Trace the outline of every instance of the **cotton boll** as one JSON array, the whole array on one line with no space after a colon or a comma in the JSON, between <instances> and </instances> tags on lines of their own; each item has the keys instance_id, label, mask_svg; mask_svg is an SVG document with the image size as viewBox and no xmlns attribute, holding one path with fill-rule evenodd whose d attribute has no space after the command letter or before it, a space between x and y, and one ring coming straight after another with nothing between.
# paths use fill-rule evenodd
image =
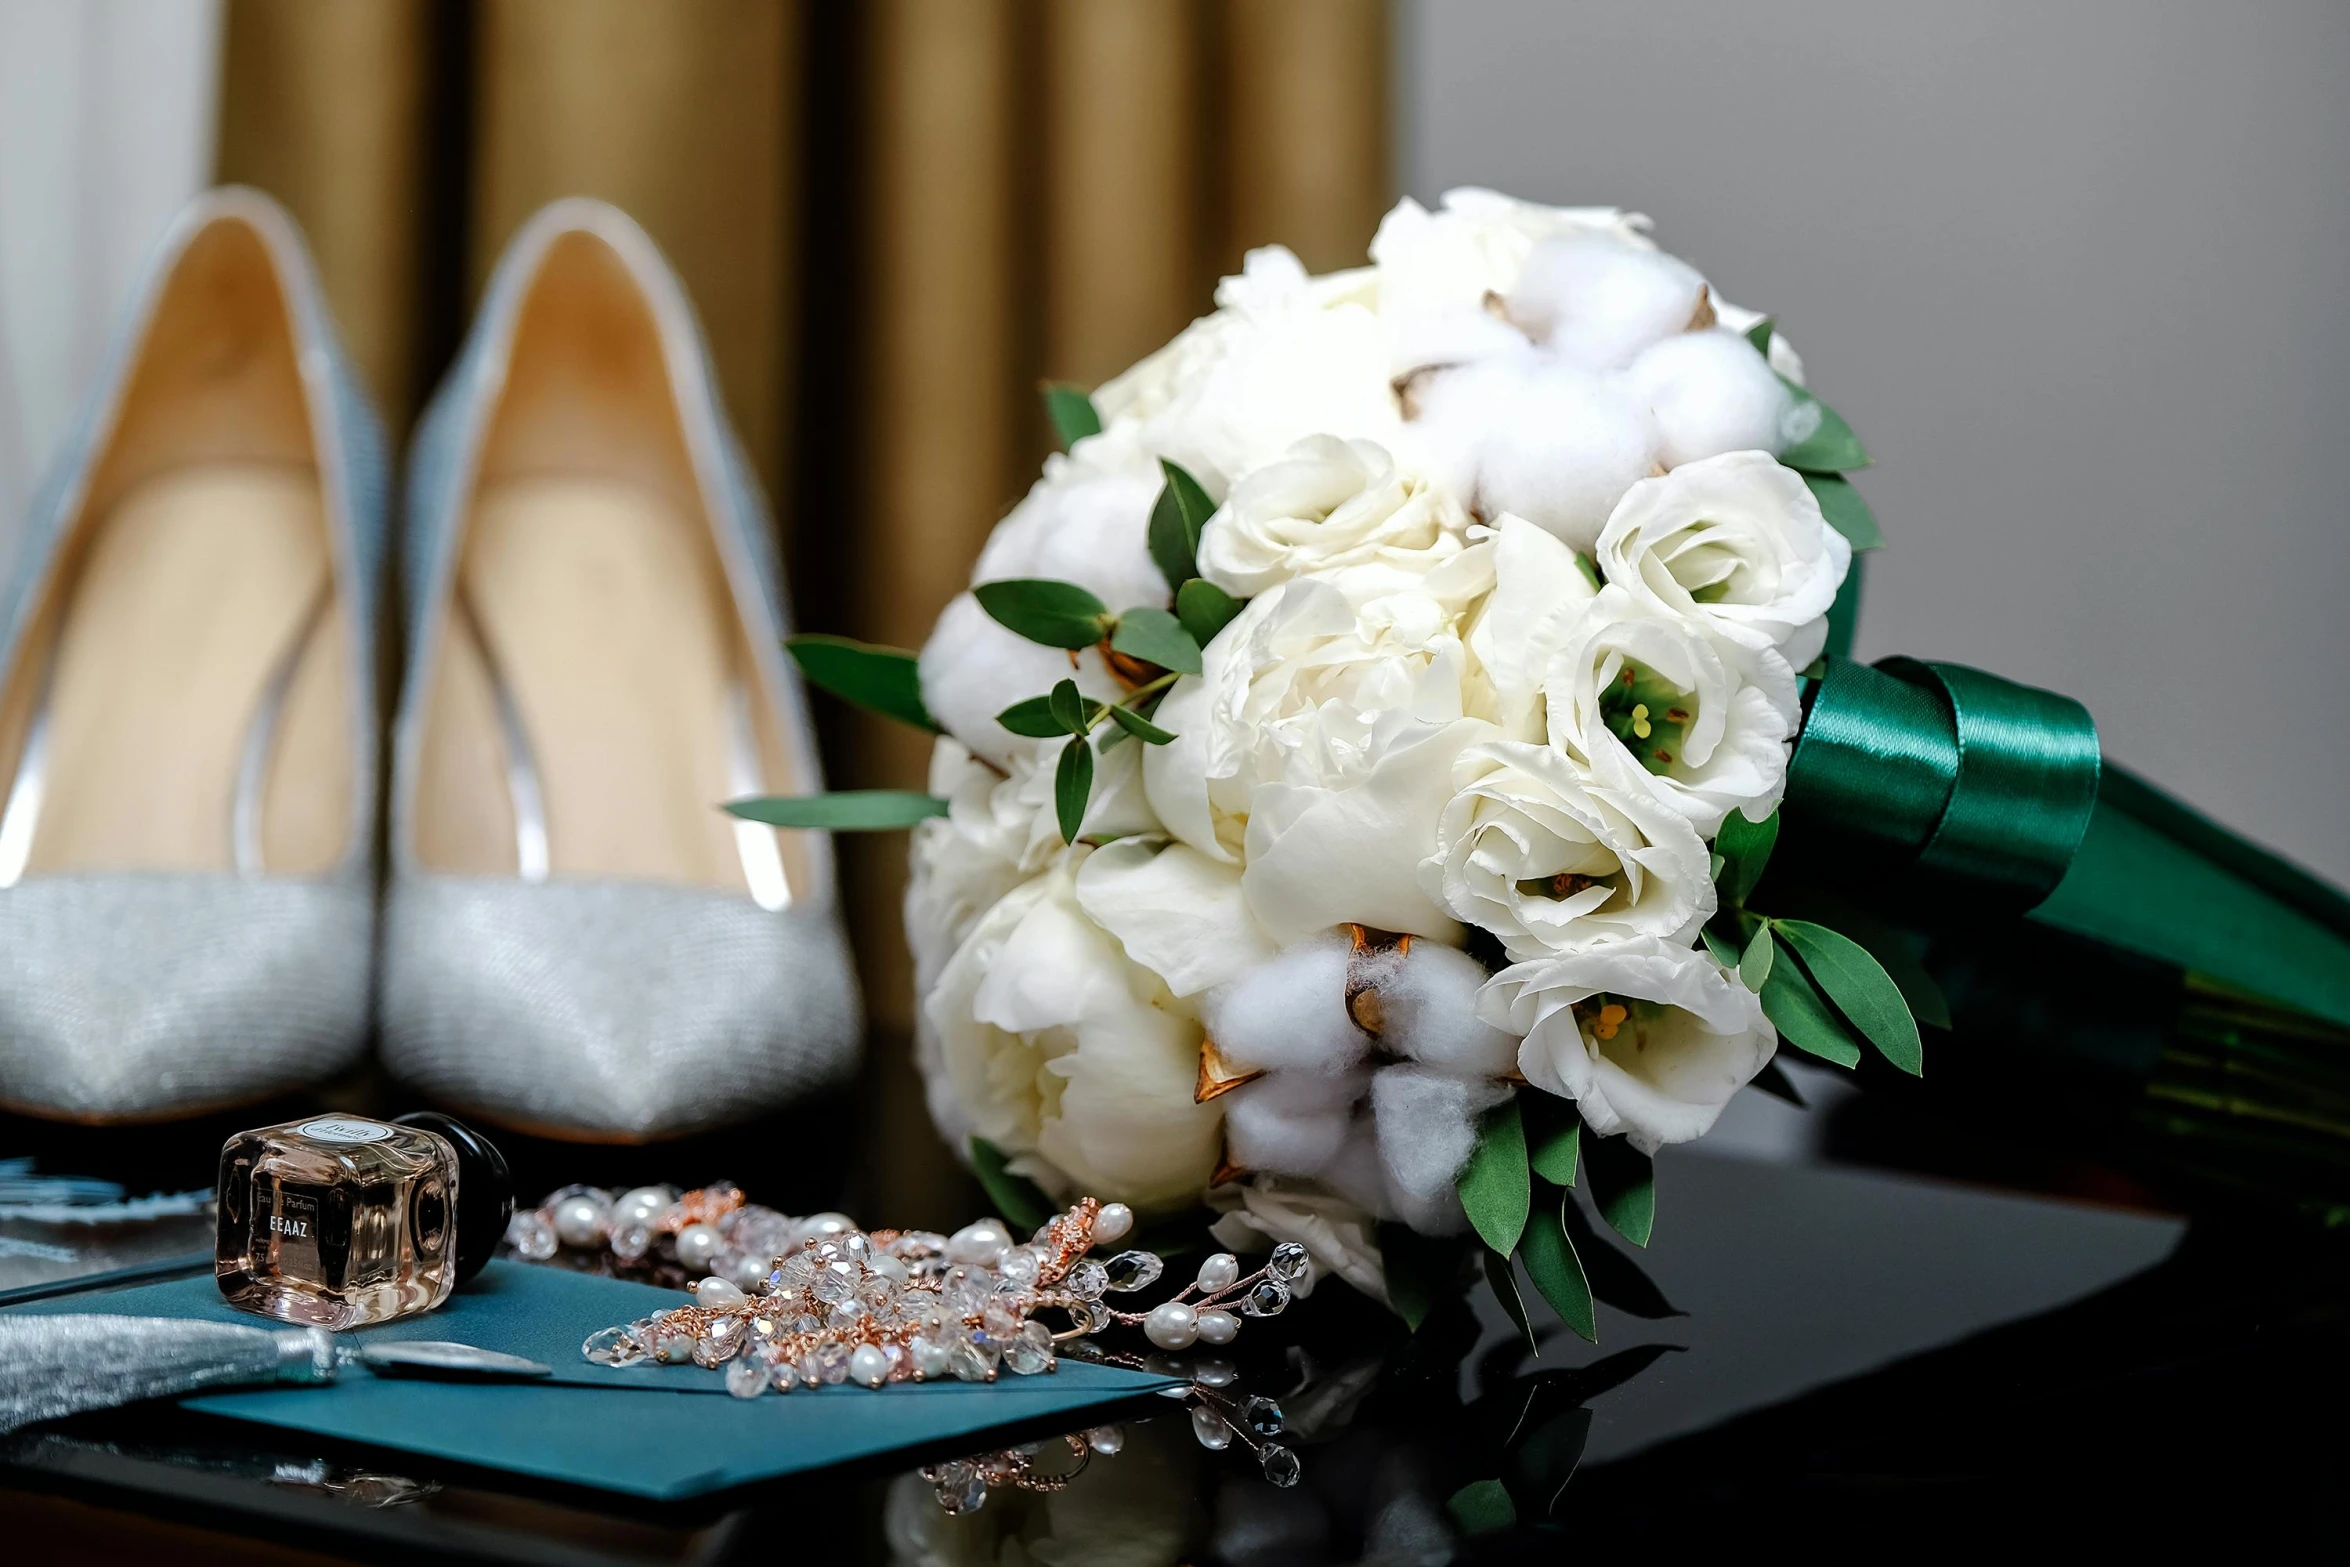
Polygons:
<instances>
[{"instance_id":1,"label":"cotton boll","mask_svg":"<svg viewBox=\"0 0 2350 1567\"><path fill-rule=\"evenodd\" d=\"M1397 1066L1381 1070L1373 1079L1371 1099L1381 1158L1401 1200L1416 1208L1449 1195L1455 1178L1477 1144L1477 1119L1511 1094L1507 1083L1446 1076L1414 1067Z\"/></svg>"},{"instance_id":2,"label":"cotton boll","mask_svg":"<svg viewBox=\"0 0 2350 1567\"><path fill-rule=\"evenodd\" d=\"M995 528L973 572L973 583L1014 578L1044 578L1075 583L1088 589L1115 611L1139 605L1163 606L1170 601L1169 586L1148 552L1148 521L1164 477L1131 435L1121 432L1094 438L1109 448L1097 455L1089 447L1083 464L1068 458L1048 459L1046 474Z\"/></svg>"},{"instance_id":3,"label":"cotton boll","mask_svg":"<svg viewBox=\"0 0 2350 1567\"><path fill-rule=\"evenodd\" d=\"M1319 1175L1335 1161L1353 1129L1356 1105L1368 1085L1366 1074L1358 1070L1333 1074L1296 1071L1275 1073L1233 1091L1224 1099L1226 1151L1233 1163L1250 1172L1309 1177Z\"/></svg>"},{"instance_id":4,"label":"cotton boll","mask_svg":"<svg viewBox=\"0 0 2350 1567\"><path fill-rule=\"evenodd\" d=\"M1404 960L1379 986L1382 1012L1381 1045L1437 1071L1466 1077L1497 1078L1514 1070L1518 1039L1477 1018L1475 998L1489 977L1481 964L1460 950L1428 942L1414 942Z\"/></svg>"},{"instance_id":5,"label":"cotton boll","mask_svg":"<svg viewBox=\"0 0 2350 1567\"><path fill-rule=\"evenodd\" d=\"M1200 1005L1204 1031L1233 1065L1245 1069L1287 1069L1326 1074L1342 1073L1357 1064L1370 1042L1346 1013L1345 992L1350 939L1334 932L1291 945L1242 977L1208 992Z\"/></svg>"},{"instance_id":6,"label":"cotton boll","mask_svg":"<svg viewBox=\"0 0 2350 1567\"><path fill-rule=\"evenodd\" d=\"M1662 460L1670 467L1734 451L1779 451L1784 443L1782 433L1793 399L1758 351L1742 336L1719 329L1682 334L1654 345L1636 359L1629 373L1637 398L1650 417Z\"/></svg>"},{"instance_id":7,"label":"cotton boll","mask_svg":"<svg viewBox=\"0 0 2350 1567\"><path fill-rule=\"evenodd\" d=\"M1576 235L1547 240L1533 249L1506 303L1510 319L1561 358L1590 369L1621 369L1649 346L1690 326L1706 287L1703 278L1687 264L1662 252L1635 248L1608 237Z\"/></svg>"},{"instance_id":8,"label":"cotton boll","mask_svg":"<svg viewBox=\"0 0 2350 1567\"><path fill-rule=\"evenodd\" d=\"M998 624L967 591L948 603L920 654L918 670L924 705L941 726L975 754L1008 771L1014 753L1032 748L1036 742L1013 735L996 722L996 714L1016 702L1048 693L1060 680L1074 678L1083 694L1100 701L1115 701L1124 691L1093 650L1080 655L1074 670L1067 652L1028 641Z\"/></svg>"},{"instance_id":9,"label":"cotton boll","mask_svg":"<svg viewBox=\"0 0 2350 1567\"><path fill-rule=\"evenodd\" d=\"M1609 513L1627 489L1650 471L1653 461L1646 411L1620 375L1592 373L1528 352L1426 376L1417 385L1418 420L1411 428L1428 471L1486 519L1513 512L1580 550L1590 550Z\"/></svg>"}]
</instances>

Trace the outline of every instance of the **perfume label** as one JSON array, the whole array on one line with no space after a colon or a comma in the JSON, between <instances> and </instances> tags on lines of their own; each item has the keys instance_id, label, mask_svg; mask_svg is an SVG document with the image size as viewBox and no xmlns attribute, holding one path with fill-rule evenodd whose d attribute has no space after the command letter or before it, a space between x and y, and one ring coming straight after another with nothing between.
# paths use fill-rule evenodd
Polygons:
<instances>
[{"instance_id":1,"label":"perfume label","mask_svg":"<svg viewBox=\"0 0 2350 1567\"><path fill-rule=\"evenodd\" d=\"M270 1200L255 1207L256 1253L269 1259L271 1273L314 1283L324 1282L321 1267L321 1205L318 1192L280 1183L262 1195Z\"/></svg>"},{"instance_id":2,"label":"perfume label","mask_svg":"<svg viewBox=\"0 0 2350 1567\"><path fill-rule=\"evenodd\" d=\"M297 1129L301 1135L323 1142L343 1144L365 1144L378 1142L391 1138L394 1134L390 1127L362 1119L346 1117L326 1117L306 1122Z\"/></svg>"}]
</instances>

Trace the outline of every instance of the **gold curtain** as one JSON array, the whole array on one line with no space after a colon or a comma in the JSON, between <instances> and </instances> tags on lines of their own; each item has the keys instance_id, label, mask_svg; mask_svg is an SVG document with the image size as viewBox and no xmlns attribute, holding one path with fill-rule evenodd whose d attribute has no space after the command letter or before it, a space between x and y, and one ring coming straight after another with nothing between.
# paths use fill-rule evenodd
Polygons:
<instances>
[{"instance_id":1,"label":"gold curtain","mask_svg":"<svg viewBox=\"0 0 2350 1567\"><path fill-rule=\"evenodd\" d=\"M575 191L605 196L638 215L678 266L708 327L732 414L775 497L802 623L910 647L965 579L987 530L1032 479L1050 441L1035 398L1040 379L1104 380L1209 308L1213 281L1255 244L1286 242L1317 270L1356 263L1390 194L1386 0L870 0L856 8L761 0L488 0L467 8L414 0L230 0L221 173L274 190L310 230L335 306L395 424L410 417L462 328L462 314L516 222L545 200ZM909 968L898 926L903 842L878 836L844 844L844 884L872 1017L872 1087L901 1128L921 1115L906 1048L912 1022ZM928 748L918 736L826 707L827 766L836 785L920 787ZM865 1184L874 1211L921 1223L952 1217L942 1149L903 1135Z\"/></svg>"}]
</instances>

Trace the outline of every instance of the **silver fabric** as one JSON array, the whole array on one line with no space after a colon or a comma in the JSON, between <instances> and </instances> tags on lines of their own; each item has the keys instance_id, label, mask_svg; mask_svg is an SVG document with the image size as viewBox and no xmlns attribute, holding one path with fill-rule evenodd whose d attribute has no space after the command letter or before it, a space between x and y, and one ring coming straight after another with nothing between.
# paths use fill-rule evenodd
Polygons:
<instances>
[{"instance_id":1,"label":"silver fabric","mask_svg":"<svg viewBox=\"0 0 2350 1567\"><path fill-rule=\"evenodd\" d=\"M333 1335L317 1328L281 1329L187 1320L82 1314L36 1315L0 1314L0 1433L70 1414L216 1387L287 1382L302 1384L334 1381L337 1352Z\"/></svg>"},{"instance_id":2,"label":"silver fabric","mask_svg":"<svg viewBox=\"0 0 2350 1567\"><path fill-rule=\"evenodd\" d=\"M650 883L406 876L393 881L385 908L382 1026L388 1063L426 1095L514 1126L594 1139L648 1140L743 1118L846 1079L859 1020L847 945L830 913L766 912L741 896Z\"/></svg>"},{"instance_id":3,"label":"silver fabric","mask_svg":"<svg viewBox=\"0 0 2350 1567\"><path fill-rule=\"evenodd\" d=\"M293 220L265 194L227 187L197 196L159 241L91 394L31 509L19 573L0 603L0 676L45 653L32 635L33 612L110 440L117 410L159 300L190 243L216 223L248 224L266 245L288 303L343 607L353 795L345 858L329 876L316 879L130 873L30 875L0 890L0 1101L19 1111L71 1119L154 1120L272 1096L344 1069L365 1049L372 960L377 788L377 613L382 584L388 476L380 427L343 352L310 258Z\"/></svg>"},{"instance_id":4,"label":"silver fabric","mask_svg":"<svg viewBox=\"0 0 2350 1567\"><path fill-rule=\"evenodd\" d=\"M721 406L706 347L680 283L641 228L609 204L574 198L544 208L520 229L494 273L467 342L420 424L409 464L404 552L409 659L396 735L378 1038L390 1070L446 1105L514 1126L600 1141L671 1136L769 1111L853 1073L861 1025L847 944L840 925L829 836L801 835L806 884L789 908L764 910L748 896L652 882L444 876L416 861L412 818L433 657L458 616L457 567L476 461L498 406L521 306L549 249L567 234L588 233L608 244L631 273L664 333L672 391L734 607L776 702L770 714L812 791L824 787L800 679L780 646L788 626L770 516Z\"/></svg>"},{"instance_id":5,"label":"silver fabric","mask_svg":"<svg viewBox=\"0 0 2350 1567\"><path fill-rule=\"evenodd\" d=\"M112 873L34 877L0 895L0 1099L11 1109L76 1120L137 1120L257 1100L349 1067L363 1049L371 976L372 894L356 880Z\"/></svg>"}]
</instances>

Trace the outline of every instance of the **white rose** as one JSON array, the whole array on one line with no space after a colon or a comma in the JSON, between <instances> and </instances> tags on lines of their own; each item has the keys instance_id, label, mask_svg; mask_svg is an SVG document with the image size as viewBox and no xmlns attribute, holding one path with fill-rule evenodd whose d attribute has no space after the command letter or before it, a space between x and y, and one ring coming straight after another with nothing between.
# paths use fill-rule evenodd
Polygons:
<instances>
[{"instance_id":1,"label":"white rose","mask_svg":"<svg viewBox=\"0 0 2350 1567\"><path fill-rule=\"evenodd\" d=\"M1223 1213L1211 1228L1219 1243L1241 1252L1259 1251L1286 1240L1305 1247L1311 1266L1306 1278L1292 1287L1295 1295L1307 1295L1321 1275L1333 1273L1374 1301L1386 1302L1384 1268L1374 1218L1363 1210L1311 1182L1262 1177L1215 1188L1208 1193L1209 1204Z\"/></svg>"},{"instance_id":2,"label":"white rose","mask_svg":"<svg viewBox=\"0 0 2350 1567\"><path fill-rule=\"evenodd\" d=\"M1155 977L1127 959L1114 939L1086 916L1076 900L1070 857L1005 897L982 915L944 970L924 1006L935 1043L933 1098L950 1100L958 1123L1012 1155L1012 1166L1064 1201L1082 1193L1160 1209L1196 1200L1218 1162L1219 1109L1193 1103L1201 1029Z\"/></svg>"},{"instance_id":3,"label":"white rose","mask_svg":"<svg viewBox=\"0 0 2350 1567\"><path fill-rule=\"evenodd\" d=\"M1451 760L1491 726L1463 715L1464 689L1476 679L1459 635L1466 609L1490 584L1491 552L1471 548L1439 567L1418 589L1387 593L1392 574L1364 568L1290 581L1258 598L1208 648L1202 677L1178 683L1159 719L1184 738L1143 758L1148 796L1170 832L1211 858L1241 857L1248 908L1269 935L1283 943L1346 921L1451 939L1455 924L1420 888L1416 871L1450 791Z\"/></svg>"},{"instance_id":4,"label":"white rose","mask_svg":"<svg viewBox=\"0 0 2350 1567\"><path fill-rule=\"evenodd\" d=\"M1106 419L1130 422L1144 447L1189 469L1213 498L1308 435L1325 434L1391 444L1399 419L1388 373L1385 334L1371 306L1368 273L1310 279L1294 255L1278 246L1249 252L1241 275L1219 285L1217 315L1195 324L1161 352L1099 389L1094 401Z\"/></svg>"},{"instance_id":5,"label":"white rose","mask_svg":"<svg viewBox=\"0 0 2350 1567\"><path fill-rule=\"evenodd\" d=\"M1611 584L1587 608L1553 658L1543 686L1550 743L1600 777L1619 777L1615 761L1643 770L1704 837L1711 838L1732 808L1758 821L1774 809L1784 787L1789 748L1800 715L1794 673L1777 651L1745 648Z\"/></svg>"},{"instance_id":6,"label":"white rose","mask_svg":"<svg viewBox=\"0 0 2350 1567\"><path fill-rule=\"evenodd\" d=\"M1554 653L1562 646L1599 590L1573 551L1550 533L1515 515L1505 514L1494 524L1491 549L1496 579L1469 632L1468 643L1491 697L1491 715L1509 738L1535 740L1547 736L1541 685Z\"/></svg>"},{"instance_id":7,"label":"white rose","mask_svg":"<svg viewBox=\"0 0 2350 1567\"><path fill-rule=\"evenodd\" d=\"M1666 613L1706 624L1723 636L1751 647L1777 647L1793 668L1808 665L1824 645L1827 613L1850 566L1851 546L1826 520L1803 478L1758 450L1711 457L1632 486L1598 538L1598 564L1610 582Z\"/></svg>"},{"instance_id":8,"label":"white rose","mask_svg":"<svg viewBox=\"0 0 2350 1567\"><path fill-rule=\"evenodd\" d=\"M1585 771L1553 747L1516 742L1492 742L1465 749L1455 767L1456 792L1439 819L1433 851L1421 865L1422 887L1452 914L1497 936L1512 959L1519 961L1595 942L1642 937L1688 942L1716 908L1708 849L1690 822L1633 768L1610 761L1617 778Z\"/></svg>"},{"instance_id":9,"label":"white rose","mask_svg":"<svg viewBox=\"0 0 2350 1567\"><path fill-rule=\"evenodd\" d=\"M1518 1068L1531 1085L1576 1101L1585 1122L1600 1136L1622 1134L1643 1153L1704 1135L1729 1099L1767 1064L1776 1050L1776 1036L1753 993L1703 951L1646 941L1593 948L1514 966L1493 977L1479 998L1479 1016L1522 1037Z\"/></svg>"},{"instance_id":10,"label":"white rose","mask_svg":"<svg viewBox=\"0 0 2350 1567\"><path fill-rule=\"evenodd\" d=\"M1371 442L1316 435L1296 444L1282 459L1258 469L1239 482L1205 527L1199 550L1199 573L1237 598L1252 598L1300 573L1376 563L1415 578L1462 549L1467 518L1455 502L1422 480L1398 474L1390 454Z\"/></svg>"}]
</instances>

